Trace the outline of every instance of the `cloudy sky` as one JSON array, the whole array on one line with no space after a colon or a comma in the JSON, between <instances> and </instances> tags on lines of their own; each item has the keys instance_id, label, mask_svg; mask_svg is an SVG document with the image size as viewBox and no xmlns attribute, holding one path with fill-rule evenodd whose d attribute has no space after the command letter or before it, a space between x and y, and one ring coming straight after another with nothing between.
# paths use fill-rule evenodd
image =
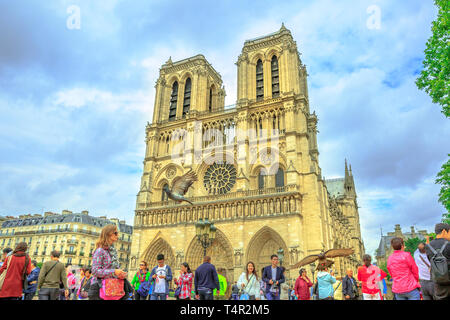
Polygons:
<instances>
[{"instance_id":1,"label":"cloudy sky","mask_svg":"<svg viewBox=\"0 0 450 320\"><path fill-rule=\"evenodd\" d=\"M445 210L437 201L439 189L433 182L450 148L450 128L440 110L424 92L418 91L414 83L421 69L426 41L431 33L430 25L438 13L431 0L387 1L380 0L360 1L139 1L100 0L36 1L0 1L0 216L68 209L77 212L86 209L93 215L117 216L132 223L145 148L145 123L151 119L158 68L171 56L173 61L202 53L222 76L227 94L226 104L234 104L236 97L236 62L245 40L277 31L283 21L292 34L307 66L311 109L318 113L320 164L325 178L334 178L344 175L344 158L351 162L357 189L363 235L368 253L373 253L379 241L380 225L386 234L399 222L405 231L412 225L430 230ZM75 18L78 9L80 14L79 29ZM377 25L377 11L381 17Z\"/></svg>"}]
</instances>

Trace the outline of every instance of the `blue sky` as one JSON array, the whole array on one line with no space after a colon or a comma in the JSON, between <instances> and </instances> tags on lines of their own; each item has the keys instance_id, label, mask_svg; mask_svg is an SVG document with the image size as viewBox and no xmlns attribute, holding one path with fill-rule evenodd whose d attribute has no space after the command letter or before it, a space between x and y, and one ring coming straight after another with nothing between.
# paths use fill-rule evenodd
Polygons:
<instances>
[{"instance_id":1,"label":"blue sky","mask_svg":"<svg viewBox=\"0 0 450 320\"><path fill-rule=\"evenodd\" d=\"M414 82L421 68L426 41L431 33L431 24L437 13L432 0L388 1L218 1L103 1L95 0L31 1L0 1L0 215L11 215L68 209L77 212L86 209L94 215L118 216L132 223L145 149L145 124L152 118L155 84L160 66L171 56L173 61L202 53L222 76L227 94L225 104L234 104L236 97L236 62L245 40L277 31L283 22L291 31L309 73L308 83L311 109L319 116L319 161L326 179L343 176L345 157L352 165L358 196L363 236L368 252L373 253L378 244L381 225L385 233L393 230L395 224L400 223L406 232L411 225L431 230L445 209L437 202L439 187L434 184L435 176L444 162L450 146L450 128L440 110L424 92L418 91ZM75 4L80 10L80 29L69 29L66 24L70 14L66 9ZM372 5L379 6L381 15L380 29L369 29L366 21L373 15L366 10Z\"/></svg>"}]
</instances>

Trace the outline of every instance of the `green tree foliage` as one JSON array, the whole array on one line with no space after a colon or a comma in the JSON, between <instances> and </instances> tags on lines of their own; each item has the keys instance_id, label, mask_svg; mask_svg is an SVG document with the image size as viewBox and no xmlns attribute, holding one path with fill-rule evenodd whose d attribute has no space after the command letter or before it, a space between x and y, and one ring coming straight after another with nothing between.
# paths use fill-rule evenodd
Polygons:
<instances>
[{"instance_id":1,"label":"green tree foliage","mask_svg":"<svg viewBox=\"0 0 450 320\"><path fill-rule=\"evenodd\" d=\"M386 279L390 281L391 279L391 277L388 271L387 267L387 263L385 262L384 262L380 264L379 267L380 269L384 271L387 275Z\"/></svg>"},{"instance_id":2,"label":"green tree foliage","mask_svg":"<svg viewBox=\"0 0 450 320\"><path fill-rule=\"evenodd\" d=\"M446 0L435 0L435 4L438 9L438 15L436 20L432 24L432 35L426 43L425 56L423 63L423 69L415 83L419 89L424 90L429 94L433 102L441 105L443 114L448 118L450 117L450 23L450 1ZM449 213L450 211L450 159L442 166L442 170L438 173L436 183L442 185L439 195L439 200L444 206Z\"/></svg>"},{"instance_id":3,"label":"green tree foliage","mask_svg":"<svg viewBox=\"0 0 450 320\"><path fill-rule=\"evenodd\" d=\"M442 222L445 222L450 223L450 213L449 215L450 209L450 158L442 167L442 169L437 175L436 183L442 185L439 195L439 201L443 204L446 209L448 213L443 216Z\"/></svg>"},{"instance_id":4,"label":"green tree foliage","mask_svg":"<svg viewBox=\"0 0 450 320\"><path fill-rule=\"evenodd\" d=\"M420 242L425 241L423 240L422 240L417 237L413 238L411 238L407 240L406 239L405 246L405 251L410 252L413 257L415 250L416 252L417 247Z\"/></svg>"},{"instance_id":5,"label":"green tree foliage","mask_svg":"<svg viewBox=\"0 0 450 320\"><path fill-rule=\"evenodd\" d=\"M445 213L447 214L443 214L442 221L444 223L450 224L450 213ZM448 208L447 209L450 211Z\"/></svg>"},{"instance_id":6,"label":"green tree foliage","mask_svg":"<svg viewBox=\"0 0 450 320\"><path fill-rule=\"evenodd\" d=\"M450 117L450 109L449 105L450 99L449 95L450 91L450 2L447 0L435 0L435 4L438 8L438 17L432 24L432 35L428 40L426 44L425 54L425 58L423 62L423 69L416 83L419 89L425 90L430 96L433 102L442 105L442 111L446 117Z\"/></svg>"}]
</instances>

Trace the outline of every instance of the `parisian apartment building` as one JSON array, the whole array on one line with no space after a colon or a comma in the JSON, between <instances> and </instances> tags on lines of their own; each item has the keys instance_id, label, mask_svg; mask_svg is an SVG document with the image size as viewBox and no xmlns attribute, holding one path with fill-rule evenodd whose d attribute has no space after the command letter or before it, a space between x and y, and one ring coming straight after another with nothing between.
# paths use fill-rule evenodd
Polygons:
<instances>
[{"instance_id":1,"label":"parisian apartment building","mask_svg":"<svg viewBox=\"0 0 450 320\"><path fill-rule=\"evenodd\" d=\"M127 270L131 246L133 227L126 224L124 220L120 220L116 218L108 218L105 216L96 217L89 215L89 211L82 211L78 214L68 210L64 210L60 213L46 212L43 215L39 214L28 214L17 217L7 216L0 216L0 249L9 247L13 249L20 242L26 242L28 245L28 255L39 263L41 263L50 259L50 254L53 250L57 250L61 252L60 261L66 264L68 263L74 266L92 266L92 255L95 249L95 244L103 227L109 224L113 224L117 225L119 232L119 240L115 243L121 268Z\"/></svg>"}]
</instances>

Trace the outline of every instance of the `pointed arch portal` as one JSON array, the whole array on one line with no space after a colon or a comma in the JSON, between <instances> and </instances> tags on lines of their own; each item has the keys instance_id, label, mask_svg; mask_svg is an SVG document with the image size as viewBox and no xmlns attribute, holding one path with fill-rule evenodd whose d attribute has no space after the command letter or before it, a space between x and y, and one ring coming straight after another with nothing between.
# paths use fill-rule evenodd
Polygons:
<instances>
[{"instance_id":1,"label":"pointed arch portal","mask_svg":"<svg viewBox=\"0 0 450 320\"><path fill-rule=\"evenodd\" d=\"M227 278L228 282L233 282L233 250L231 244L224 233L217 229L215 239L212 245L207 249L206 254L211 257L211 263L215 266L217 270L223 269L225 270L222 274ZM203 249L200 243L197 239L197 237L194 237L191 242L188 248L186 256L186 260L193 271L200 265L203 263Z\"/></svg>"},{"instance_id":2,"label":"pointed arch portal","mask_svg":"<svg viewBox=\"0 0 450 320\"><path fill-rule=\"evenodd\" d=\"M161 237L157 236L147 248L143 256L143 260L146 261L150 269L158 264L156 258L158 254L162 253L165 258L165 263L173 268L175 261L175 256L171 247L168 242Z\"/></svg>"},{"instance_id":3,"label":"pointed arch portal","mask_svg":"<svg viewBox=\"0 0 450 320\"><path fill-rule=\"evenodd\" d=\"M265 226L256 233L252 238L249 243L246 256L247 258L245 262L250 261L254 262L258 271L260 272L262 268L270 264L270 257L272 254L276 254L280 247L284 250L283 266L287 266L291 264L288 248L279 233L269 227Z\"/></svg>"}]
</instances>

